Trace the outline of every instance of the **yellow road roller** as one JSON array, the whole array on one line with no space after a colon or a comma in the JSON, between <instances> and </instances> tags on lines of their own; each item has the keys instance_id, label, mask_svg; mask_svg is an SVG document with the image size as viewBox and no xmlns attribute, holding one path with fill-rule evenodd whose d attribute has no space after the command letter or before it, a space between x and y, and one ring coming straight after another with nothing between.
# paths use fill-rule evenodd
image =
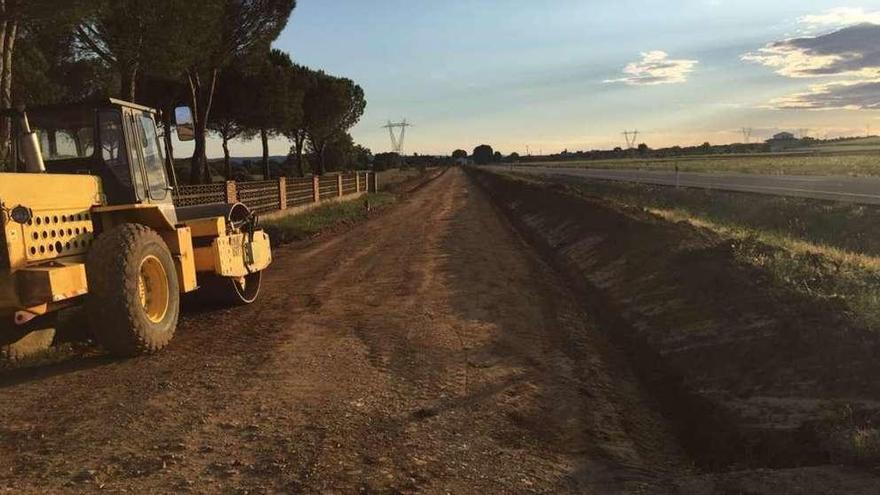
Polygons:
<instances>
[{"instance_id":1,"label":"yellow road roller","mask_svg":"<svg viewBox=\"0 0 880 495\"><path fill-rule=\"evenodd\" d=\"M158 352L172 340L178 322L181 294L194 292L221 304L240 305L255 302L260 290L262 272L273 260L268 236L258 228L256 216L243 204L215 204L176 208L172 199L177 178L164 156L153 109L112 98L80 103L5 111L13 123L13 173L0 173L0 315L0 357L12 361L46 349L54 338L58 311L82 304L88 316L91 337L112 354L124 357ZM193 138L192 114L186 106L174 111L178 138L185 141Z\"/></svg>"}]
</instances>

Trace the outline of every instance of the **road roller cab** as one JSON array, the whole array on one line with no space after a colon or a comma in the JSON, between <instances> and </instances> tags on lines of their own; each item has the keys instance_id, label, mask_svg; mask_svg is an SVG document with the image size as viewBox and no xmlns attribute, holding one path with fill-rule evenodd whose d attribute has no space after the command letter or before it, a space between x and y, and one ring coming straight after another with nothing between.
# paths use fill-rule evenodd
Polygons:
<instances>
[{"instance_id":1,"label":"road roller cab","mask_svg":"<svg viewBox=\"0 0 880 495\"><path fill-rule=\"evenodd\" d=\"M172 199L176 181L171 161L164 158L153 109L108 98L101 101L6 112L14 122L13 162L17 172L0 174L0 328L0 353L8 358L22 357L51 343L57 310L84 303L94 338L108 350L121 356L155 352L170 342L177 324L181 294L195 291L206 299L229 304L249 304L258 297L262 271L272 262L268 236L256 227L256 217L242 204L176 208ZM193 138L190 112L184 107L175 112L178 137L184 141Z\"/></svg>"}]
</instances>

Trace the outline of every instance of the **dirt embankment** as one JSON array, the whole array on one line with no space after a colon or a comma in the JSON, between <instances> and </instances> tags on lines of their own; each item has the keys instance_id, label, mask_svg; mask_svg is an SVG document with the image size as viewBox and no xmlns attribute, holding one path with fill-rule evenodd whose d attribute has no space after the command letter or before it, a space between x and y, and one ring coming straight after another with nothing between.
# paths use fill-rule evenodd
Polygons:
<instances>
[{"instance_id":1,"label":"dirt embankment","mask_svg":"<svg viewBox=\"0 0 880 495\"><path fill-rule=\"evenodd\" d=\"M639 210L614 207L595 198L581 196L564 186L527 181L476 171L475 176L522 233L578 285L594 315L628 352L643 380L654 393L668 418L677 426L679 437L700 467L711 469L745 467L789 467L843 462L876 463L876 431L870 420L880 408L879 360L880 337L853 325L834 303L815 301L775 285L767 275L736 260L730 241L685 223L671 223Z\"/></svg>"}]
</instances>

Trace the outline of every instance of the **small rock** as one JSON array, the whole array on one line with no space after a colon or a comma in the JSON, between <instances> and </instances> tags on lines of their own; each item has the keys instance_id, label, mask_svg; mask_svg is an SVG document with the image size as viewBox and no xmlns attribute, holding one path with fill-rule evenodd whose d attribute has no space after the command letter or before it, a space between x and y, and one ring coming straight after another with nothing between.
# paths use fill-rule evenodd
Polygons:
<instances>
[{"instance_id":1,"label":"small rock","mask_svg":"<svg viewBox=\"0 0 880 495\"><path fill-rule=\"evenodd\" d=\"M80 472L74 477L74 481L83 483L84 482L93 482L97 480L97 471L90 469L85 469Z\"/></svg>"}]
</instances>

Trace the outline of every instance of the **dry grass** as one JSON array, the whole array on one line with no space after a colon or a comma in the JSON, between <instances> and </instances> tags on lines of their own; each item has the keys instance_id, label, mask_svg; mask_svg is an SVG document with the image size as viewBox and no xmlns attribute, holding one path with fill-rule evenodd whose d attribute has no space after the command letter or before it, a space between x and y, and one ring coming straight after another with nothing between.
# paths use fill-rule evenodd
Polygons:
<instances>
[{"instance_id":1,"label":"dry grass","mask_svg":"<svg viewBox=\"0 0 880 495\"><path fill-rule=\"evenodd\" d=\"M406 169L394 169L378 172L378 181L380 190L385 190L392 186L420 176L422 172L417 168L410 168Z\"/></svg>"},{"instance_id":2,"label":"dry grass","mask_svg":"<svg viewBox=\"0 0 880 495\"><path fill-rule=\"evenodd\" d=\"M880 153L874 150L866 150L862 153L852 147L846 149L854 153L837 154L827 153L788 155L759 154L749 155L728 155L643 159L597 160L555 162L542 162L519 164L521 166L546 166L609 169L673 170L678 166L681 171L694 172L749 173L776 175L835 175L858 176L880 176Z\"/></svg>"},{"instance_id":3,"label":"dry grass","mask_svg":"<svg viewBox=\"0 0 880 495\"><path fill-rule=\"evenodd\" d=\"M673 222L685 221L695 226L708 229L725 236L742 239L751 238L769 245L777 246L799 255L811 255L822 256L838 264L847 265L859 270L880 271L880 257L851 252L833 246L818 244L799 239L760 230L756 230L730 224L719 224L700 217L696 217L686 211L651 208L647 208L647 211Z\"/></svg>"},{"instance_id":4,"label":"dry grass","mask_svg":"<svg viewBox=\"0 0 880 495\"><path fill-rule=\"evenodd\" d=\"M622 204L639 207L670 222L687 222L697 227L707 229L730 241L738 258L766 271L780 284L815 299L831 301L850 317L864 326L880 332L880 208L849 204L714 191L601 181L567 181L581 192Z\"/></svg>"},{"instance_id":5,"label":"dry grass","mask_svg":"<svg viewBox=\"0 0 880 495\"><path fill-rule=\"evenodd\" d=\"M852 464L875 467L880 462L880 430L877 426L874 414L860 410L857 405L845 403L833 403L824 412L823 417L816 426L817 436L831 457L831 462Z\"/></svg>"},{"instance_id":6,"label":"dry grass","mask_svg":"<svg viewBox=\"0 0 880 495\"><path fill-rule=\"evenodd\" d=\"M850 252L831 246L818 244L740 225L730 224L719 224L684 211L649 208L648 211L672 222L684 221L696 226L708 229L734 241L735 252L741 260L766 270L778 282L817 299L834 300L844 305L856 319L869 328L880 331L880 294L877 290L880 285L880 257Z\"/></svg>"}]
</instances>

